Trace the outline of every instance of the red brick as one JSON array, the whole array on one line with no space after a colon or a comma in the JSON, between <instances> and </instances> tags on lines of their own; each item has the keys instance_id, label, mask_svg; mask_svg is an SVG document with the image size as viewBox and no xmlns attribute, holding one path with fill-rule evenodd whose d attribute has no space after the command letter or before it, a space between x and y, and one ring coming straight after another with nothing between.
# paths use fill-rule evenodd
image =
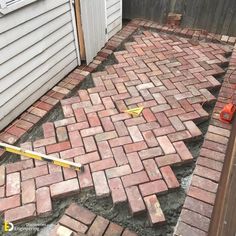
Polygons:
<instances>
[{"instance_id":1,"label":"red brick","mask_svg":"<svg viewBox=\"0 0 236 236\"><path fill-rule=\"evenodd\" d=\"M120 178L112 178L114 179L109 179L108 182L111 192L113 204L117 204L122 203L127 201L127 197L125 192L121 181Z\"/></svg>"},{"instance_id":2,"label":"red brick","mask_svg":"<svg viewBox=\"0 0 236 236\"><path fill-rule=\"evenodd\" d=\"M183 209L180 216L182 221L186 223L203 231L208 232L209 227L210 223L210 219L206 218L206 217L192 211L191 211L184 209Z\"/></svg>"},{"instance_id":3,"label":"red brick","mask_svg":"<svg viewBox=\"0 0 236 236\"><path fill-rule=\"evenodd\" d=\"M5 187L3 186L4 187L0 187L0 199L5 197Z\"/></svg>"},{"instance_id":4,"label":"red brick","mask_svg":"<svg viewBox=\"0 0 236 236\"><path fill-rule=\"evenodd\" d=\"M23 120L18 120L16 123L16 125L17 127L27 131L31 129L33 127L33 123Z\"/></svg>"},{"instance_id":5,"label":"red brick","mask_svg":"<svg viewBox=\"0 0 236 236\"><path fill-rule=\"evenodd\" d=\"M36 148L44 146L51 144L57 143L56 142L56 141L55 137L52 137L43 139L36 140L33 144L34 148Z\"/></svg>"},{"instance_id":6,"label":"red brick","mask_svg":"<svg viewBox=\"0 0 236 236\"><path fill-rule=\"evenodd\" d=\"M201 130L197 127L193 121L186 121L188 122L184 122L184 126L185 125L192 136L193 137L198 137L202 135L202 134Z\"/></svg>"},{"instance_id":7,"label":"red brick","mask_svg":"<svg viewBox=\"0 0 236 236\"><path fill-rule=\"evenodd\" d=\"M208 132L207 133L205 137L206 140L208 140L218 143L226 145L228 144L229 139L220 135L215 134Z\"/></svg>"},{"instance_id":8,"label":"red brick","mask_svg":"<svg viewBox=\"0 0 236 236\"><path fill-rule=\"evenodd\" d=\"M148 177L145 171L140 171L142 172L138 172L122 177L122 181L124 185L125 188L131 186L147 182L149 181Z\"/></svg>"},{"instance_id":9,"label":"red brick","mask_svg":"<svg viewBox=\"0 0 236 236\"><path fill-rule=\"evenodd\" d=\"M115 147L117 148L112 148L112 151L114 155L114 157L118 166L124 165L128 163L128 160L126 154L125 155L124 151L122 147Z\"/></svg>"},{"instance_id":10,"label":"red brick","mask_svg":"<svg viewBox=\"0 0 236 236\"><path fill-rule=\"evenodd\" d=\"M211 217L213 210L213 206L212 206L208 204L193 198L187 196L185 200L184 205L183 207L190 210L198 213L209 218L211 218Z\"/></svg>"},{"instance_id":11,"label":"red brick","mask_svg":"<svg viewBox=\"0 0 236 236\"><path fill-rule=\"evenodd\" d=\"M129 132L131 137L133 141L134 142L138 142L143 140L142 134L140 132L137 126L131 126L133 127L128 127Z\"/></svg>"},{"instance_id":12,"label":"red brick","mask_svg":"<svg viewBox=\"0 0 236 236\"><path fill-rule=\"evenodd\" d=\"M103 98L102 99L103 103L106 109L110 109L115 108L114 104L111 98L109 97L105 97Z\"/></svg>"},{"instance_id":13,"label":"red brick","mask_svg":"<svg viewBox=\"0 0 236 236\"><path fill-rule=\"evenodd\" d=\"M40 117L34 115L29 113L23 113L22 118L24 120L32 123L35 124L40 120Z\"/></svg>"},{"instance_id":14,"label":"red brick","mask_svg":"<svg viewBox=\"0 0 236 236\"><path fill-rule=\"evenodd\" d=\"M58 142L62 142L68 140L68 138L67 131L65 127L58 127L56 130L58 141Z\"/></svg>"},{"instance_id":15,"label":"red brick","mask_svg":"<svg viewBox=\"0 0 236 236\"><path fill-rule=\"evenodd\" d=\"M133 144L128 144L124 145L125 152L128 153L134 152L142 150L147 149L147 146L145 142L143 141L139 141L141 142L131 143Z\"/></svg>"},{"instance_id":16,"label":"red brick","mask_svg":"<svg viewBox=\"0 0 236 236\"><path fill-rule=\"evenodd\" d=\"M182 121L179 121L181 120L177 117L179 116L173 116L169 118L170 121L172 125L176 130L177 131L181 131L186 129L185 126L184 126Z\"/></svg>"},{"instance_id":17,"label":"red brick","mask_svg":"<svg viewBox=\"0 0 236 236\"><path fill-rule=\"evenodd\" d=\"M20 183L20 174L19 172L15 172L15 173L8 174L6 177L6 196L9 196L19 194L21 192Z\"/></svg>"},{"instance_id":18,"label":"red brick","mask_svg":"<svg viewBox=\"0 0 236 236\"><path fill-rule=\"evenodd\" d=\"M170 166L164 166L166 167L162 167L160 170L165 181L169 189L174 189L179 187L180 185L175 175Z\"/></svg>"},{"instance_id":19,"label":"red brick","mask_svg":"<svg viewBox=\"0 0 236 236\"><path fill-rule=\"evenodd\" d=\"M110 158L114 156L113 155L109 145L107 141L103 141L101 142L97 142L98 149L101 157L102 157L102 159Z\"/></svg>"},{"instance_id":20,"label":"red brick","mask_svg":"<svg viewBox=\"0 0 236 236\"><path fill-rule=\"evenodd\" d=\"M63 181L63 179L62 172L54 172L52 173L51 173L47 175L41 176L36 178L36 187L38 188L51 185L51 184L56 183Z\"/></svg>"},{"instance_id":21,"label":"red brick","mask_svg":"<svg viewBox=\"0 0 236 236\"><path fill-rule=\"evenodd\" d=\"M189 235L194 236L207 236L207 232L206 234L205 232L194 227L189 226L189 225L182 222L179 222L176 228L175 233L176 235L189 236Z\"/></svg>"},{"instance_id":22,"label":"red brick","mask_svg":"<svg viewBox=\"0 0 236 236\"><path fill-rule=\"evenodd\" d=\"M182 162L178 154L169 154L171 155L167 155L159 157L158 157L155 159L157 163L158 166L160 167L164 166L177 164Z\"/></svg>"},{"instance_id":23,"label":"red brick","mask_svg":"<svg viewBox=\"0 0 236 236\"><path fill-rule=\"evenodd\" d=\"M83 138L84 145L86 150L86 153L90 152L98 150L97 149L97 147L93 137L91 136L89 137ZM83 154L85 153L80 153Z\"/></svg>"},{"instance_id":24,"label":"red brick","mask_svg":"<svg viewBox=\"0 0 236 236\"><path fill-rule=\"evenodd\" d=\"M126 126L123 121L119 121L114 123L117 133L119 137L126 136L129 134Z\"/></svg>"},{"instance_id":25,"label":"red brick","mask_svg":"<svg viewBox=\"0 0 236 236\"><path fill-rule=\"evenodd\" d=\"M214 181L215 182L219 182L221 174L220 172L214 170L198 165L197 165L194 171L195 174L200 176Z\"/></svg>"},{"instance_id":26,"label":"red brick","mask_svg":"<svg viewBox=\"0 0 236 236\"><path fill-rule=\"evenodd\" d=\"M35 188L35 183L34 179L31 179L21 182L22 196L22 204L32 203L36 201Z\"/></svg>"},{"instance_id":27,"label":"red brick","mask_svg":"<svg viewBox=\"0 0 236 236\"><path fill-rule=\"evenodd\" d=\"M42 216L47 216L51 213L52 209L52 203L50 193L50 191L48 187L44 187L36 190L36 198L37 214Z\"/></svg>"},{"instance_id":28,"label":"red brick","mask_svg":"<svg viewBox=\"0 0 236 236\"><path fill-rule=\"evenodd\" d=\"M144 138L148 146L149 147L153 147L158 146L158 143L152 131L144 131L146 132L142 132Z\"/></svg>"},{"instance_id":29,"label":"red brick","mask_svg":"<svg viewBox=\"0 0 236 236\"><path fill-rule=\"evenodd\" d=\"M105 159L91 163L90 166L92 172L94 172L107 169L111 168L116 166L116 164L113 158L108 158L106 159Z\"/></svg>"},{"instance_id":30,"label":"red brick","mask_svg":"<svg viewBox=\"0 0 236 236\"><path fill-rule=\"evenodd\" d=\"M186 162L191 161L193 158L192 154L190 152L186 146L183 141L181 141L173 143L174 146L177 152L183 161Z\"/></svg>"},{"instance_id":31,"label":"red brick","mask_svg":"<svg viewBox=\"0 0 236 236\"><path fill-rule=\"evenodd\" d=\"M45 123L42 125L43 129L44 137L45 138L55 137L55 131L54 124L52 122L49 122Z\"/></svg>"},{"instance_id":32,"label":"red brick","mask_svg":"<svg viewBox=\"0 0 236 236\"><path fill-rule=\"evenodd\" d=\"M81 136L84 137L95 135L103 132L103 130L101 126L97 126L99 127L95 127L81 130Z\"/></svg>"},{"instance_id":33,"label":"red brick","mask_svg":"<svg viewBox=\"0 0 236 236\"><path fill-rule=\"evenodd\" d=\"M221 128L216 126L210 125L208 129L208 132L211 132L222 136L229 137L230 137L230 131L226 129Z\"/></svg>"},{"instance_id":34,"label":"red brick","mask_svg":"<svg viewBox=\"0 0 236 236\"><path fill-rule=\"evenodd\" d=\"M175 142L185 140L189 140L191 138L191 134L187 131L185 130L183 131L179 131L175 133L169 134L167 135L170 140L172 143Z\"/></svg>"},{"instance_id":35,"label":"red brick","mask_svg":"<svg viewBox=\"0 0 236 236\"><path fill-rule=\"evenodd\" d=\"M163 150L166 155L169 154L177 153L176 152L176 151L174 147L170 141L167 136L160 136L162 137L157 137L157 140Z\"/></svg>"},{"instance_id":36,"label":"red brick","mask_svg":"<svg viewBox=\"0 0 236 236\"><path fill-rule=\"evenodd\" d=\"M74 132L69 132L70 143L71 143L72 148L80 147L83 146L83 143L79 132L77 131L72 131Z\"/></svg>"},{"instance_id":37,"label":"red brick","mask_svg":"<svg viewBox=\"0 0 236 236\"><path fill-rule=\"evenodd\" d=\"M7 174L19 171L26 169L32 168L34 165L33 161L32 159L28 159L28 160L19 161L14 163L10 163L6 165L6 173L9 173ZM1 183L0 185L1 187Z\"/></svg>"},{"instance_id":38,"label":"red brick","mask_svg":"<svg viewBox=\"0 0 236 236\"><path fill-rule=\"evenodd\" d=\"M84 168L84 172L80 173L82 172L78 173L78 176L79 182L81 189L88 189L93 187L93 182L90 170L88 165L85 165Z\"/></svg>"},{"instance_id":39,"label":"red brick","mask_svg":"<svg viewBox=\"0 0 236 236\"><path fill-rule=\"evenodd\" d=\"M193 175L191 182L192 186L194 186L210 192L216 193L218 188L218 184L212 181L201 177L196 175Z\"/></svg>"},{"instance_id":40,"label":"red brick","mask_svg":"<svg viewBox=\"0 0 236 236\"><path fill-rule=\"evenodd\" d=\"M211 169L221 172L223 168L223 163L213 160L203 157L199 156L201 157L198 157L197 162L197 164Z\"/></svg>"},{"instance_id":41,"label":"red brick","mask_svg":"<svg viewBox=\"0 0 236 236\"><path fill-rule=\"evenodd\" d=\"M142 112L143 115L147 122L152 122L156 121L156 118L152 111L149 109L144 109Z\"/></svg>"},{"instance_id":42,"label":"red brick","mask_svg":"<svg viewBox=\"0 0 236 236\"><path fill-rule=\"evenodd\" d=\"M13 196L0 199L0 212L2 212L10 209L15 208L21 205L20 196L21 195L15 195Z\"/></svg>"},{"instance_id":43,"label":"red brick","mask_svg":"<svg viewBox=\"0 0 236 236\"><path fill-rule=\"evenodd\" d=\"M43 166L36 167L31 169L23 170L21 171L21 175L22 181L29 179L31 179L39 176L46 175L48 174L48 170L47 165L43 165Z\"/></svg>"},{"instance_id":44,"label":"red brick","mask_svg":"<svg viewBox=\"0 0 236 236\"><path fill-rule=\"evenodd\" d=\"M94 127L101 126L101 123L99 118L96 113L89 113L88 116L88 120L91 127Z\"/></svg>"},{"instance_id":45,"label":"red brick","mask_svg":"<svg viewBox=\"0 0 236 236\"><path fill-rule=\"evenodd\" d=\"M161 224L165 222L166 220L161 208L160 204L156 196L157 195L152 195L144 198L144 201L146 205L150 221L152 226L157 224Z\"/></svg>"},{"instance_id":46,"label":"red brick","mask_svg":"<svg viewBox=\"0 0 236 236\"><path fill-rule=\"evenodd\" d=\"M110 195L110 189L109 189L106 177L104 171L98 171L100 172L96 172L92 173L92 175L94 183L96 195L98 197L105 197Z\"/></svg>"},{"instance_id":47,"label":"red brick","mask_svg":"<svg viewBox=\"0 0 236 236\"><path fill-rule=\"evenodd\" d=\"M6 143L10 144L14 144L18 139L17 137L11 134L7 133L4 133L0 134L0 140Z\"/></svg>"},{"instance_id":48,"label":"red brick","mask_svg":"<svg viewBox=\"0 0 236 236\"><path fill-rule=\"evenodd\" d=\"M89 124L86 120L85 122L83 122L72 124L67 126L69 132L72 131L80 130L84 129L89 128Z\"/></svg>"},{"instance_id":49,"label":"red brick","mask_svg":"<svg viewBox=\"0 0 236 236\"><path fill-rule=\"evenodd\" d=\"M74 113L71 105L63 105L62 107L64 116L67 118L75 116L74 115Z\"/></svg>"},{"instance_id":50,"label":"red brick","mask_svg":"<svg viewBox=\"0 0 236 236\"><path fill-rule=\"evenodd\" d=\"M101 121L103 128L106 132L114 130L115 128L113 124L113 122L112 122L110 117L104 117L100 119L102 120Z\"/></svg>"},{"instance_id":51,"label":"red brick","mask_svg":"<svg viewBox=\"0 0 236 236\"><path fill-rule=\"evenodd\" d=\"M136 126L140 124L146 123L145 119L142 117L135 117L137 118L133 118L125 120L126 127L127 126Z\"/></svg>"},{"instance_id":52,"label":"red brick","mask_svg":"<svg viewBox=\"0 0 236 236\"><path fill-rule=\"evenodd\" d=\"M212 205L214 205L215 201L215 197L217 196L213 193L200 189L196 187L190 186L188 193L188 197L189 196L202 201L206 203L208 203Z\"/></svg>"},{"instance_id":53,"label":"red brick","mask_svg":"<svg viewBox=\"0 0 236 236\"><path fill-rule=\"evenodd\" d=\"M31 203L32 204L29 204L14 208L14 209L7 210L5 213L5 219L6 221L14 223L19 222L28 221L34 219L36 216L36 211L35 204Z\"/></svg>"},{"instance_id":54,"label":"red brick","mask_svg":"<svg viewBox=\"0 0 236 236\"><path fill-rule=\"evenodd\" d=\"M87 233L87 235L91 235L96 236L103 235L109 223L110 222L106 219L100 216L97 216L95 220Z\"/></svg>"},{"instance_id":55,"label":"red brick","mask_svg":"<svg viewBox=\"0 0 236 236\"><path fill-rule=\"evenodd\" d=\"M179 117L181 121L185 121L196 120L200 117L197 112L193 111L195 112L191 112L179 115Z\"/></svg>"},{"instance_id":56,"label":"red brick","mask_svg":"<svg viewBox=\"0 0 236 236\"><path fill-rule=\"evenodd\" d=\"M86 113L87 113L87 115L90 113L92 113L100 111L105 109L103 105L101 104L98 105L88 106L87 106L84 108ZM100 90L98 88L95 89Z\"/></svg>"},{"instance_id":57,"label":"red brick","mask_svg":"<svg viewBox=\"0 0 236 236\"><path fill-rule=\"evenodd\" d=\"M112 122L122 121L130 118L130 115L126 113L122 113L115 115L111 116Z\"/></svg>"},{"instance_id":58,"label":"red brick","mask_svg":"<svg viewBox=\"0 0 236 236\"><path fill-rule=\"evenodd\" d=\"M24 135L24 134L26 131L26 130L19 128L14 125L15 126L10 127L12 128L7 129L7 131L8 133L13 135L19 138Z\"/></svg>"},{"instance_id":59,"label":"red brick","mask_svg":"<svg viewBox=\"0 0 236 236\"><path fill-rule=\"evenodd\" d=\"M120 226L111 222L110 223L104 235L105 236L109 236L113 235L115 236L119 236L121 235L123 231L123 227Z\"/></svg>"},{"instance_id":60,"label":"red brick","mask_svg":"<svg viewBox=\"0 0 236 236\"><path fill-rule=\"evenodd\" d=\"M75 232L79 232L83 234L87 231L88 227L80 222L66 215L63 215L61 219L59 221L60 224L65 226L65 227L70 229L74 231Z\"/></svg>"},{"instance_id":61,"label":"red brick","mask_svg":"<svg viewBox=\"0 0 236 236\"><path fill-rule=\"evenodd\" d=\"M131 153L127 155L128 160L133 172L137 172L143 170L143 166L141 161L137 152L133 152L135 153Z\"/></svg>"},{"instance_id":62,"label":"red brick","mask_svg":"<svg viewBox=\"0 0 236 236\"><path fill-rule=\"evenodd\" d=\"M133 232L132 232L126 228L123 233L122 236L137 236L137 234Z\"/></svg>"},{"instance_id":63,"label":"red brick","mask_svg":"<svg viewBox=\"0 0 236 236\"><path fill-rule=\"evenodd\" d=\"M76 118L76 121L79 123L85 121L87 121L87 118L83 108L78 108L80 109L74 109L74 113Z\"/></svg>"},{"instance_id":64,"label":"red brick","mask_svg":"<svg viewBox=\"0 0 236 236\"><path fill-rule=\"evenodd\" d=\"M203 147L209 149L213 151L220 152L224 154L226 153L227 147L226 145L221 144L217 143L207 140L205 140L203 144Z\"/></svg>"},{"instance_id":65,"label":"red brick","mask_svg":"<svg viewBox=\"0 0 236 236\"><path fill-rule=\"evenodd\" d=\"M158 180L151 182L139 185L139 186L142 196L146 196L154 194L159 194L157 195L165 193L169 190L168 189L166 183L162 180Z\"/></svg>"},{"instance_id":66,"label":"red brick","mask_svg":"<svg viewBox=\"0 0 236 236\"><path fill-rule=\"evenodd\" d=\"M81 206L77 205L76 203L72 203L66 210L65 213L71 217L87 225L90 225L93 221L96 216L94 213Z\"/></svg>"},{"instance_id":67,"label":"red brick","mask_svg":"<svg viewBox=\"0 0 236 236\"><path fill-rule=\"evenodd\" d=\"M116 138L117 138L117 134L116 131L108 131L110 132L106 132L98 134L95 135L95 138L97 142L110 140Z\"/></svg>"},{"instance_id":68,"label":"red brick","mask_svg":"<svg viewBox=\"0 0 236 236\"><path fill-rule=\"evenodd\" d=\"M145 160L144 159L143 164L148 175L150 179L150 180L154 180L161 179L162 177L160 172L154 160L152 159L148 159L150 160Z\"/></svg>"},{"instance_id":69,"label":"red brick","mask_svg":"<svg viewBox=\"0 0 236 236\"><path fill-rule=\"evenodd\" d=\"M163 127L155 129L153 131L156 137L165 135L170 134L176 132L176 130L172 127L174 126L165 126L167 127Z\"/></svg>"},{"instance_id":70,"label":"red brick","mask_svg":"<svg viewBox=\"0 0 236 236\"><path fill-rule=\"evenodd\" d=\"M145 211L146 208L145 207L144 203L137 186L133 186L125 189L127 194L128 200L132 215L136 215L141 213Z\"/></svg>"},{"instance_id":71,"label":"red brick","mask_svg":"<svg viewBox=\"0 0 236 236\"><path fill-rule=\"evenodd\" d=\"M165 113L161 112L157 113L155 115L159 124L163 127L163 126L167 126L171 125L169 120L166 116Z\"/></svg>"},{"instance_id":72,"label":"red brick","mask_svg":"<svg viewBox=\"0 0 236 236\"><path fill-rule=\"evenodd\" d=\"M128 136L123 136L125 137L114 138L116 139L109 140L109 143L111 147L115 147L122 146L126 144L132 143L132 141L130 137Z\"/></svg>"},{"instance_id":73,"label":"red brick","mask_svg":"<svg viewBox=\"0 0 236 236\"><path fill-rule=\"evenodd\" d=\"M203 156L211 159L214 160L218 161L223 162L225 157L225 154L211 150L207 149L202 147L200 151L200 156Z\"/></svg>"},{"instance_id":74,"label":"red brick","mask_svg":"<svg viewBox=\"0 0 236 236\"><path fill-rule=\"evenodd\" d=\"M66 126L76 123L75 118L74 117L70 117L70 118L63 119L58 121L55 121L54 124L56 128L64 126Z\"/></svg>"},{"instance_id":75,"label":"red brick","mask_svg":"<svg viewBox=\"0 0 236 236\"><path fill-rule=\"evenodd\" d=\"M63 142L59 143L46 146L47 155L48 154L49 154L63 151L71 148L70 142L68 141Z\"/></svg>"},{"instance_id":76,"label":"red brick","mask_svg":"<svg viewBox=\"0 0 236 236\"><path fill-rule=\"evenodd\" d=\"M119 167L115 167L110 169L105 170L107 178L109 179L117 177L119 177L130 174L131 172L132 174L132 172L129 165L123 165Z\"/></svg>"},{"instance_id":77,"label":"red brick","mask_svg":"<svg viewBox=\"0 0 236 236\"><path fill-rule=\"evenodd\" d=\"M56 198L63 198L68 196L73 195L79 192L79 187L78 180L76 179L70 179L65 181L53 184L50 187L51 196L53 199Z\"/></svg>"},{"instance_id":78,"label":"red brick","mask_svg":"<svg viewBox=\"0 0 236 236\"><path fill-rule=\"evenodd\" d=\"M100 157L97 151L95 152L93 152L79 156L78 156L74 158L75 162L77 162L83 164L87 164L95 161L100 160Z\"/></svg>"}]
</instances>

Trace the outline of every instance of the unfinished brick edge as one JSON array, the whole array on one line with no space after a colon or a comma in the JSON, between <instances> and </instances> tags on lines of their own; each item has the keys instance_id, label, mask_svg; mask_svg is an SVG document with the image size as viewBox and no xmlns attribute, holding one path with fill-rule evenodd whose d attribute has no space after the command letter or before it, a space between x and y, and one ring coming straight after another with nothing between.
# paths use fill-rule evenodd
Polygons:
<instances>
[{"instance_id":1,"label":"unfinished brick edge","mask_svg":"<svg viewBox=\"0 0 236 236\"><path fill-rule=\"evenodd\" d=\"M94 214L94 213L86 208L79 205L75 203L71 203L66 210L64 214L56 224L56 225L50 232L50 236L65 235L101 235L108 236L112 235L127 236L136 236L138 235L130 230L112 222L99 215Z\"/></svg>"},{"instance_id":2,"label":"unfinished brick edge","mask_svg":"<svg viewBox=\"0 0 236 236\"><path fill-rule=\"evenodd\" d=\"M217 193L221 177L224 162L227 157L227 151L232 125L223 123L220 121L219 116L220 112L225 105L230 102L231 98L228 97L235 92L236 80L236 73L233 73L236 68L236 46L234 46L233 52L226 75L225 75L223 83L216 103L204 141L196 165L183 207L175 231L174 235L183 236L195 235L198 236L204 236L208 235Z\"/></svg>"}]
</instances>

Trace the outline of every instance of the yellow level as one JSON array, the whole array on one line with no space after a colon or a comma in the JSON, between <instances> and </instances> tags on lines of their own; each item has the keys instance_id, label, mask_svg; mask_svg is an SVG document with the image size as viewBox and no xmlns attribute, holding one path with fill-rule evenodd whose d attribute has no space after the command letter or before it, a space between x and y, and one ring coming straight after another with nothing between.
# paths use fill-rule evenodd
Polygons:
<instances>
[{"instance_id":1,"label":"yellow level","mask_svg":"<svg viewBox=\"0 0 236 236\"><path fill-rule=\"evenodd\" d=\"M135 116L139 116L143 110L145 108L143 107L136 107L138 108L128 109L130 110L125 110L125 112L131 115Z\"/></svg>"},{"instance_id":2,"label":"yellow level","mask_svg":"<svg viewBox=\"0 0 236 236\"><path fill-rule=\"evenodd\" d=\"M43 160L54 164L60 166L67 168L71 168L78 171L84 171L84 166L79 163L75 163L70 161L54 157L28 150L24 150L21 148L13 146L8 144L2 143L0 141L0 148L2 148L7 152L8 152L21 155L27 157L32 158L38 160Z\"/></svg>"}]
</instances>

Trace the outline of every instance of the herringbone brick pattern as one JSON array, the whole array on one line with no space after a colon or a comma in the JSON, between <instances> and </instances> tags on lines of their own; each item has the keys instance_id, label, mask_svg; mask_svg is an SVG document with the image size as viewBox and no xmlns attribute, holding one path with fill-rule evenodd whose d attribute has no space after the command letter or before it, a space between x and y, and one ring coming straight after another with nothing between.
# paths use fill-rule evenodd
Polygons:
<instances>
[{"instance_id":1,"label":"herringbone brick pattern","mask_svg":"<svg viewBox=\"0 0 236 236\"><path fill-rule=\"evenodd\" d=\"M133 215L148 211L151 223L155 224L164 222L165 218L157 198L161 194L165 193L180 186L172 169L171 165L180 165L193 160L192 156L184 142L198 138L202 135L195 123L206 119L210 116L202 107L202 103L210 103L216 98L208 91L221 85L214 77L224 74L224 70L219 66L228 62L224 55L231 50L226 46L209 43L192 43L187 39L174 36L145 31L140 34L134 36L134 42L125 43L125 50L114 53L118 63L113 65L107 66L105 71L93 73L94 88L78 91L78 95L61 101L65 119L43 124L44 134L44 139L21 145L25 148L81 163L85 165L85 173L79 173L43 162L30 160L24 158L19 162L0 167L0 211L5 212L5 218L12 222L27 220L33 217L48 215L52 210L52 199L60 198L77 193L84 189L94 188L98 198L111 196L114 204L128 202L130 208ZM145 107L140 117L133 117L123 111L139 106Z\"/></svg>"}]
</instances>

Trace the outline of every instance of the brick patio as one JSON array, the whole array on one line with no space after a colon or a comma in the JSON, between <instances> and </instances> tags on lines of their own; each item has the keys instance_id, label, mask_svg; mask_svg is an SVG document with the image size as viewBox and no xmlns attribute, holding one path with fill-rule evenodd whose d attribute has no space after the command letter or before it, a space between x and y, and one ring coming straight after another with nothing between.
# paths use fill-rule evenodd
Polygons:
<instances>
[{"instance_id":1,"label":"brick patio","mask_svg":"<svg viewBox=\"0 0 236 236\"><path fill-rule=\"evenodd\" d=\"M52 211L52 200L78 194L85 189L95 189L97 197L106 197L111 196L114 204L127 202L133 215L139 214L147 211L152 225L165 222L165 218L158 201L158 196L176 188L180 186L172 169L172 165L181 165L194 159L185 144L186 141L195 140L203 135L195 123L203 121L209 118L209 114L202 108L202 104L209 103L217 100L208 90L220 88L220 84L215 77L223 75L225 71L219 66L229 62L225 56L232 50L229 46L206 42L194 43L185 38L143 30L142 34L134 35L134 41L125 44L125 50L114 53L118 63L107 67L105 71L91 74L96 87L85 90L79 90L76 97L61 100L64 116L63 120L43 124L44 138L33 143L23 143L22 147L84 164L86 172L80 173L42 162L31 160L22 157L21 161L0 167L0 210L8 221L19 222L30 220L37 216L48 216ZM133 108L140 106L145 107L140 117L133 117L124 112L127 108ZM212 126L213 139L218 143L217 149L225 148L219 144L225 141ZM219 181L220 174L212 170L209 174L214 181ZM206 171L203 166L198 168L199 173ZM213 200L209 193L209 203L213 205ZM230 131L220 130L226 132L223 136L228 137ZM19 134L17 129L10 131L15 134ZM218 154L220 159L220 153L225 150L219 150ZM196 178L196 182L202 181Z\"/></svg>"}]
</instances>

